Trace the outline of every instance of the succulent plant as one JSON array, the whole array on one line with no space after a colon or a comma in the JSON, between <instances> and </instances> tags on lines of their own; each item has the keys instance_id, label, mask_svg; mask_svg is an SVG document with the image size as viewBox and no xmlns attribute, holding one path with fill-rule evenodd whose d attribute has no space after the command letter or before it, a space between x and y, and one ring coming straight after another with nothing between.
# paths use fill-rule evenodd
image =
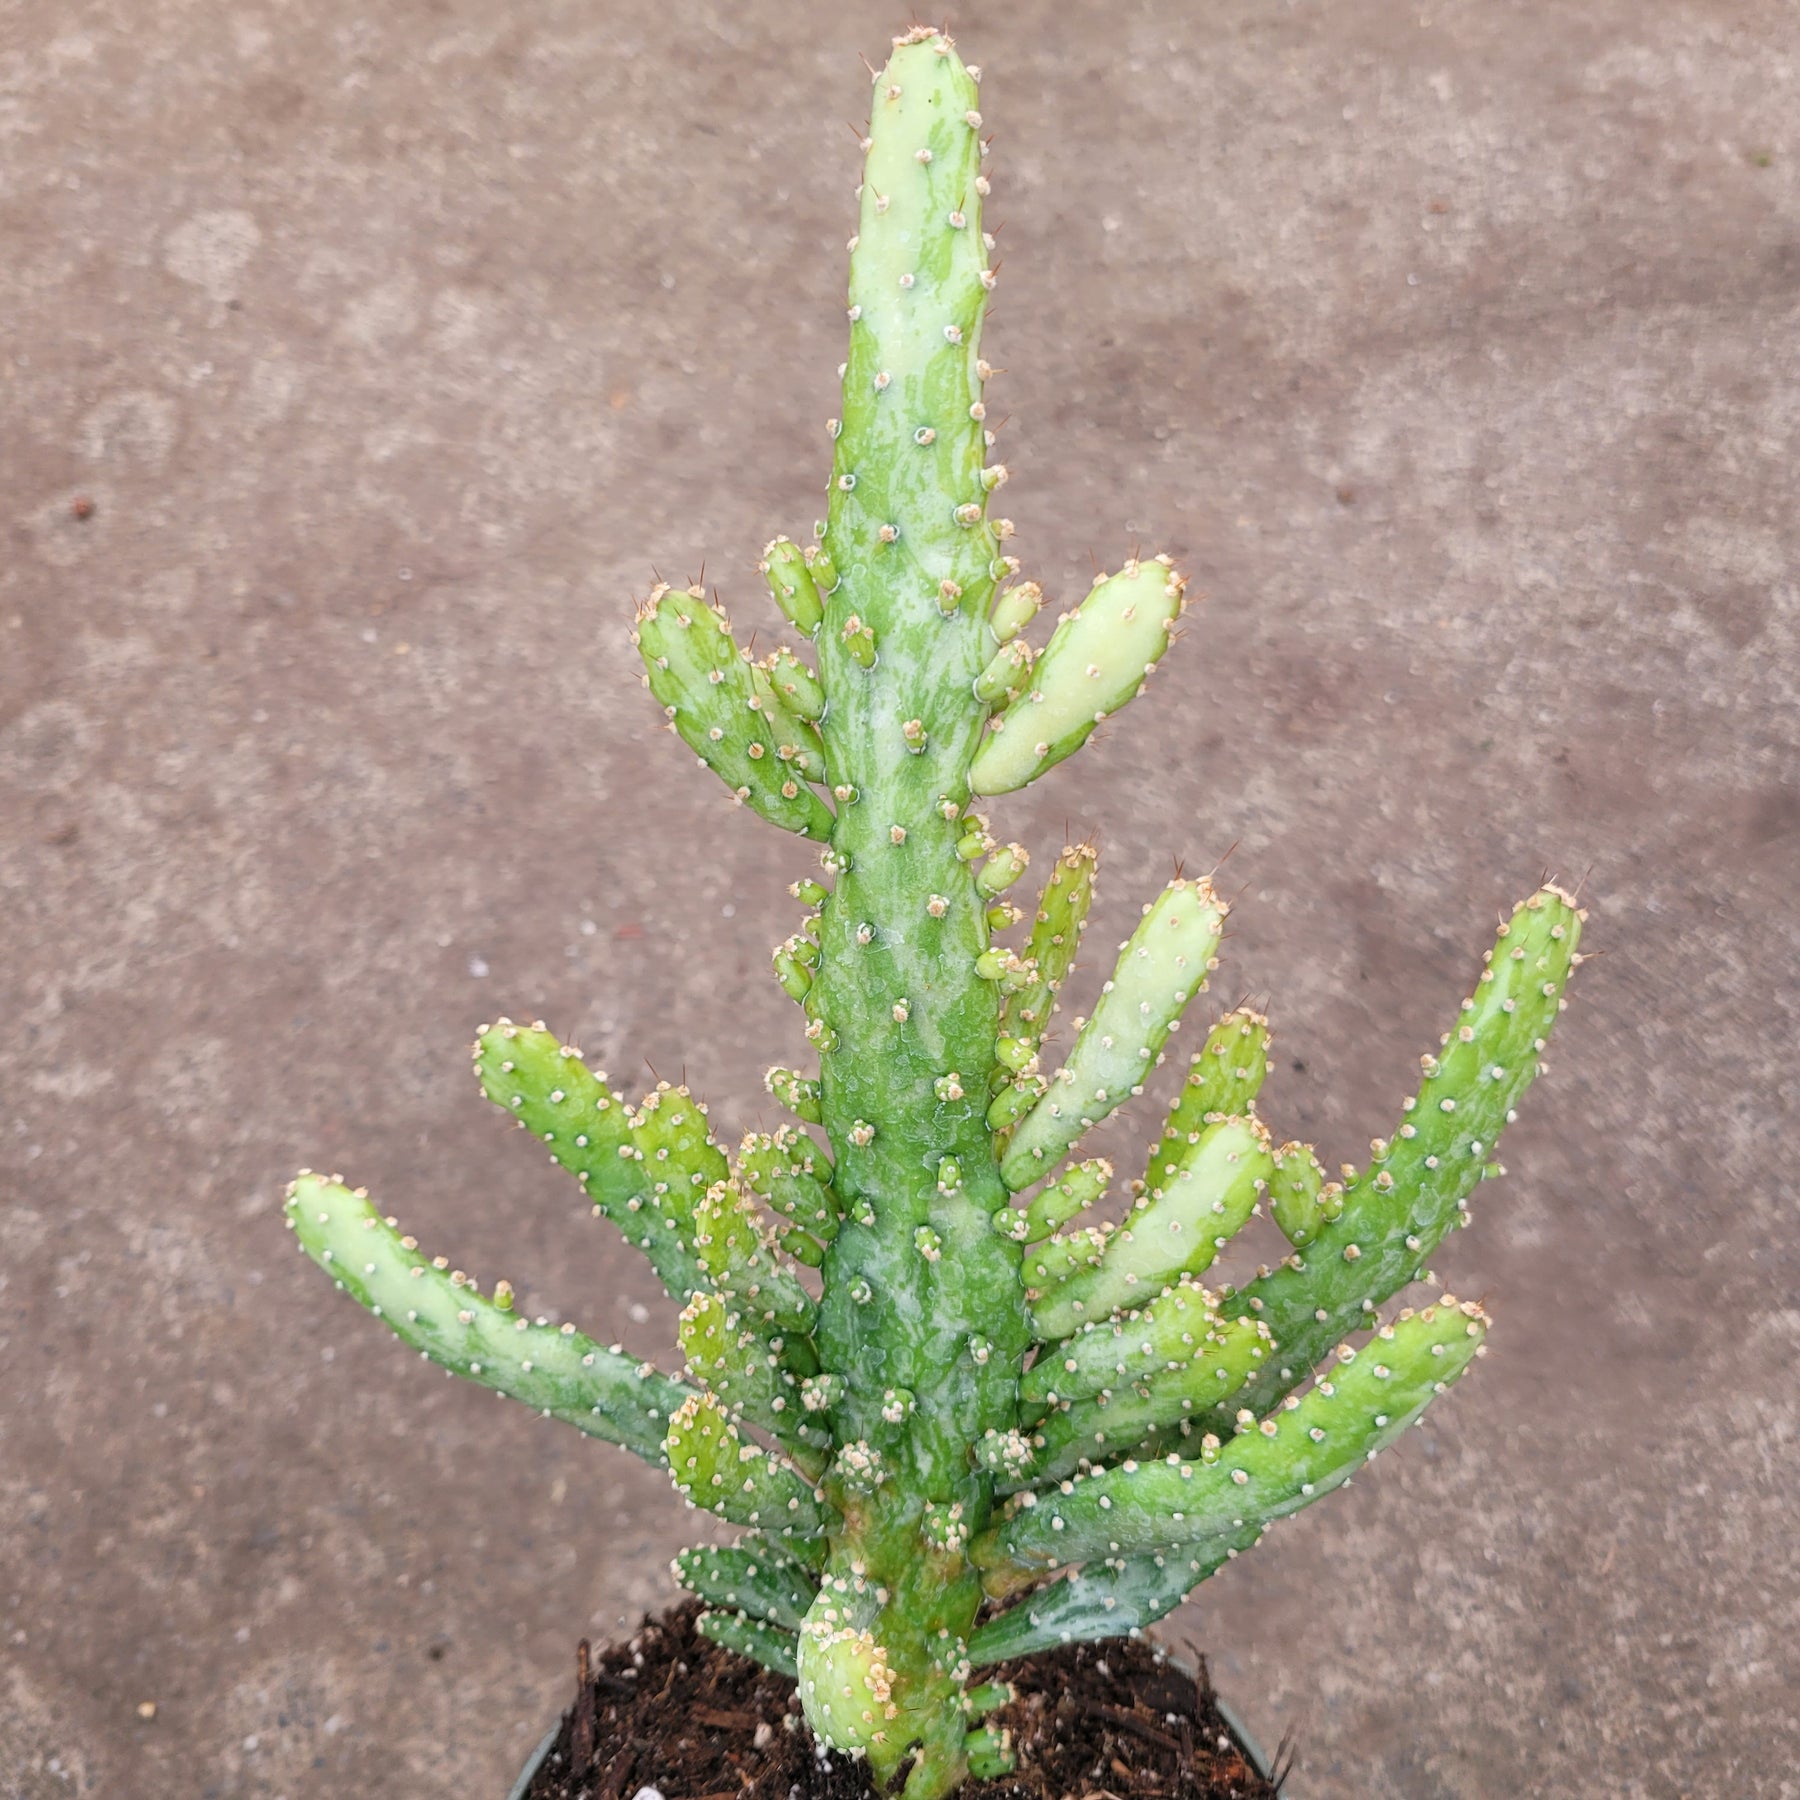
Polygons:
<instances>
[{"instance_id":1,"label":"succulent plant","mask_svg":"<svg viewBox=\"0 0 1800 1800\"><path fill-rule=\"evenodd\" d=\"M743 1531L738 1545L684 1551L674 1572L705 1603L704 1632L796 1680L814 1734L922 1800L1009 1764L990 1665L1068 1642L1138 1634L1280 1518L1332 1490L1397 1437L1482 1351L1484 1312L1448 1297L1380 1316L1465 1214L1562 1004L1584 916L1570 896L1547 885L1512 912L1417 1091L1364 1167L1329 1182L1309 1145L1275 1142L1256 1113L1270 1033L1255 1012L1228 1011L1193 1057L1148 1160L1105 1219L1109 1163L1078 1155L1084 1133L1140 1092L1215 965L1227 905L1205 879L1174 878L1148 905L1057 1068L1045 1063L1045 1034L1085 927L1097 864L1088 845L1063 850L1028 911L1006 898L1027 873L1027 851L995 840L977 803L1043 777L1139 692L1168 647L1187 598L1168 557L1128 560L1069 607L1041 652L1023 635L1040 606L988 505L1006 470L988 459L980 338L992 275L977 79L940 31L904 35L875 84L850 269L850 337L826 518L810 548L777 537L760 562L774 601L814 660L783 647L757 662L704 590L655 586L637 612L635 640L667 724L743 805L820 846L821 877L795 883L805 919L774 955L776 978L802 1009L817 1075L771 1069L767 1089L798 1121L724 1149L688 1089L660 1084L634 1107L542 1024L483 1027L473 1053L483 1092L541 1142L653 1266L679 1307L684 1380L561 1325L519 1316L506 1282L486 1292L337 1180L302 1174L287 1209L303 1250L424 1357L667 1468L680 1493ZM1214 1259L1266 1202L1290 1253L1241 1287L1207 1285Z\"/></svg>"}]
</instances>

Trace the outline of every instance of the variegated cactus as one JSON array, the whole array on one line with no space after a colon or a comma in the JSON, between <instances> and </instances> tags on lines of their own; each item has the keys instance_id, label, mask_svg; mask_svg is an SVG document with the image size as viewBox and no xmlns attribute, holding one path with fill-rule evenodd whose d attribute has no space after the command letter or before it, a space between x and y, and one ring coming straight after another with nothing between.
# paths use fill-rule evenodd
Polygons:
<instances>
[{"instance_id":1,"label":"variegated cactus","mask_svg":"<svg viewBox=\"0 0 1800 1800\"><path fill-rule=\"evenodd\" d=\"M756 662L703 591L656 587L638 611L635 639L668 724L744 805L820 846L821 877L795 884L806 917L775 953L776 978L801 1007L817 1074L771 1070L768 1091L799 1120L726 1153L688 1090L661 1085L635 1108L543 1025L484 1027L474 1052L481 1088L559 1161L655 1268L679 1307L685 1381L561 1327L517 1316L505 1282L486 1294L336 1180L303 1174L288 1205L302 1248L411 1346L445 1366L668 1468L680 1493L745 1532L738 1547L685 1551L674 1572L707 1605L702 1630L797 1680L811 1729L921 1800L1007 1767L1006 1735L983 1717L1008 1697L984 1667L1066 1642L1139 1633L1268 1527L1360 1469L1481 1353L1485 1315L1448 1297L1379 1318L1462 1216L1560 1009L1583 918L1568 895L1546 886L1513 912L1414 1098L1363 1169L1329 1182L1309 1145L1275 1142L1257 1115L1269 1028L1250 1011L1228 1012L1195 1055L1144 1168L1106 1218L1110 1165L1078 1156L1084 1132L1139 1092L1215 963L1226 906L1206 880L1174 879L1149 905L1056 1069L1045 1065L1045 1033L1090 909L1096 857L1087 845L1062 852L1028 913L1004 898L1027 870L1022 846L996 843L976 802L1043 777L1141 689L1184 611L1184 584L1166 557L1128 561L1069 608L1040 654L1023 635L1039 606L987 504L1006 471L989 460L980 333L992 284L977 77L937 30L903 36L875 85L850 272L850 338L825 525L809 549L777 537L760 564L776 604L814 658L784 647ZM1292 1253L1241 1288L1207 1285L1211 1264L1265 1200Z\"/></svg>"}]
</instances>

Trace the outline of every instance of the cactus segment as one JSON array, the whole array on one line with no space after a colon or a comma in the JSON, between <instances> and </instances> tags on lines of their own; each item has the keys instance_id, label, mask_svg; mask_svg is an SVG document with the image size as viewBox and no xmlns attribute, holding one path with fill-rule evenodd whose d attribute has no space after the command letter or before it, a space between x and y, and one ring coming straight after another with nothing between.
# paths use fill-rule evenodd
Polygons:
<instances>
[{"instance_id":1,"label":"cactus segment","mask_svg":"<svg viewBox=\"0 0 1800 1800\"><path fill-rule=\"evenodd\" d=\"M827 598L836 591L841 579L830 556L821 545L815 543L806 547L803 554L806 565L813 575L815 588L821 598Z\"/></svg>"},{"instance_id":2,"label":"cactus segment","mask_svg":"<svg viewBox=\"0 0 1800 1800\"><path fill-rule=\"evenodd\" d=\"M817 1581L772 1540L754 1538L732 1547L698 1547L679 1551L671 1566L676 1580L709 1606L731 1613L741 1613L790 1635L797 1632L817 1593Z\"/></svg>"},{"instance_id":3,"label":"cactus segment","mask_svg":"<svg viewBox=\"0 0 1800 1800\"><path fill-rule=\"evenodd\" d=\"M802 1334L810 1330L816 1307L797 1279L779 1266L751 1198L734 1178L716 1182L695 1207L695 1244L713 1286L736 1300L750 1319ZM798 1371L805 1376L817 1371L809 1353L797 1344L790 1346L790 1358L802 1356Z\"/></svg>"},{"instance_id":4,"label":"cactus segment","mask_svg":"<svg viewBox=\"0 0 1800 1800\"><path fill-rule=\"evenodd\" d=\"M1149 1160L1143 1185L1157 1186L1165 1170L1178 1163L1206 1126L1229 1117L1250 1115L1267 1072L1270 1035L1267 1019L1245 1007L1227 1014L1212 1028L1202 1049L1191 1059L1188 1073L1172 1105L1160 1139Z\"/></svg>"},{"instance_id":5,"label":"cactus segment","mask_svg":"<svg viewBox=\"0 0 1800 1800\"><path fill-rule=\"evenodd\" d=\"M1001 647L976 681L973 690L976 698L985 704L1005 706L1028 689L1036 656L1032 648L1024 639L1014 639Z\"/></svg>"},{"instance_id":6,"label":"cactus segment","mask_svg":"<svg viewBox=\"0 0 1800 1800\"><path fill-rule=\"evenodd\" d=\"M983 1719L989 1714L1016 1702L1019 1696L1017 1687L1011 1681L993 1681L969 1687L963 1695L965 1713L973 1721Z\"/></svg>"},{"instance_id":7,"label":"cactus segment","mask_svg":"<svg viewBox=\"0 0 1800 1800\"><path fill-rule=\"evenodd\" d=\"M1261 1411L1298 1383L1341 1336L1366 1324L1366 1314L1418 1276L1491 1160L1496 1141L1537 1071L1539 1054L1556 1021L1576 956L1583 916L1574 899L1549 885L1519 905L1505 924L1438 1055L1422 1057L1424 1079L1393 1138L1379 1145L1369 1167L1348 1184L1338 1218L1322 1225L1304 1255L1258 1278L1225 1302L1227 1313L1254 1313L1271 1325L1281 1353L1254 1383L1245 1403Z\"/></svg>"},{"instance_id":8,"label":"cactus segment","mask_svg":"<svg viewBox=\"0 0 1800 1800\"><path fill-rule=\"evenodd\" d=\"M815 1479L825 1466L820 1452L829 1442L829 1434L809 1421L802 1400L799 1381L790 1365L791 1345L776 1332L751 1322L719 1296L695 1294L679 1317L679 1338L690 1373L723 1403L729 1411L775 1437L799 1467Z\"/></svg>"},{"instance_id":9,"label":"cactus segment","mask_svg":"<svg viewBox=\"0 0 1800 1800\"><path fill-rule=\"evenodd\" d=\"M1031 976L1031 966L1010 949L991 948L977 956L973 970L980 980L998 982L1003 990L1011 991L1026 984Z\"/></svg>"},{"instance_id":10,"label":"cactus segment","mask_svg":"<svg viewBox=\"0 0 1800 1800\"><path fill-rule=\"evenodd\" d=\"M830 1514L815 1489L788 1464L742 1438L720 1401L708 1394L691 1393L671 1417L663 1448L675 1486L687 1499L736 1525L758 1528L813 1563L823 1552L822 1538L829 1528Z\"/></svg>"},{"instance_id":11,"label":"cactus segment","mask_svg":"<svg viewBox=\"0 0 1800 1800\"><path fill-rule=\"evenodd\" d=\"M813 725L822 718L826 705L825 693L816 673L785 647L779 647L753 667L759 677L758 690L765 679L785 706L798 718ZM823 779L823 765L815 745L807 743L809 779Z\"/></svg>"},{"instance_id":12,"label":"cactus segment","mask_svg":"<svg viewBox=\"0 0 1800 1800\"><path fill-rule=\"evenodd\" d=\"M1164 1041L1212 968L1227 908L1204 878L1193 882L1178 878L1165 888L1122 949L1113 976L1045 1096L1019 1126L1001 1163L1002 1177L1014 1191L1027 1187L1065 1154L1090 1127L1132 1097L1158 1059Z\"/></svg>"},{"instance_id":13,"label":"cactus segment","mask_svg":"<svg viewBox=\"0 0 1800 1800\"><path fill-rule=\"evenodd\" d=\"M1146 1441L1236 1398L1273 1351L1273 1340L1262 1322L1249 1318L1212 1322L1187 1361L1141 1381L1065 1405L1040 1422L1033 1439L1035 1454L1029 1479L1031 1486L1059 1480L1085 1463L1098 1464L1145 1451Z\"/></svg>"},{"instance_id":14,"label":"cactus segment","mask_svg":"<svg viewBox=\"0 0 1800 1800\"><path fill-rule=\"evenodd\" d=\"M989 623L996 642L1003 646L1009 644L1031 625L1043 603L1043 593L1038 583L1027 581L997 592L991 609Z\"/></svg>"},{"instance_id":15,"label":"cactus segment","mask_svg":"<svg viewBox=\"0 0 1800 1800\"><path fill-rule=\"evenodd\" d=\"M806 1715L818 1736L831 1747L892 1767L903 1751L886 1748L898 1734L889 1729L900 1713L894 1697L894 1672L881 1645L870 1630L846 1619L826 1590L815 1604L798 1636L797 1659L798 1686Z\"/></svg>"},{"instance_id":16,"label":"cactus segment","mask_svg":"<svg viewBox=\"0 0 1800 1800\"><path fill-rule=\"evenodd\" d=\"M1053 1289L1057 1284L1098 1266L1115 1229L1109 1224L1083 1228L1067 1234L1058 1233L1028 1249L1022 1259L1022 1271L1028 1295Z\"/></svg>"},{"instance_id":17,"label":"cactus segment","mask_svg":"<svg viewBox=\"0 0 1800 1800\"><path fill-rule=\"evenodd\" d=\"M841 634L845 649L856 664L865 671L874 669L878 653L874 629L858 615L852 614L845 619Z\"/></svg>"},{"instance_id":18,"label":"cactus segment","mask_svg":"<svg viewBox=\"0 0 1800 1800\"><path fill-rule=\"evenodd\" d=\"M840 1217L836 1197L829 1184L830 1167L809 1135L789 1126L779 1126L774 1133L748 1133L739 1147L737 1166L738 1178L776 1212L824 1244L836 1236Z\"/></svg>"},{"instance_id":19,"label":"cactus segment","mask_svg":"<svg viewBox=\"0 0 1800 1800\"><path fill-rule=\"evenodd\" d=\"M817 688L817 678L789 652L778 650L760 662L753 661L748 650L740 654L750 677L754 709L779 736L778 757L808 782L822 783L827 779L823 751L816 725L791 702L790 695L799 695L803 700L824 707L823 690Z\"/></svg>"},{"instance_id":20,"label":"cactus segment","mask_svg":"<svg viewBox=\"0 0 1800 1800\"><path fill-rule=\"evenodd\" d=\"M815 1124L822 1122L819 1082L803 1077L793 1070L777 1066L765 1073L765 1086L768 1093L803 1122Z\"/></svg>"},{"instance_id":21,"label":"cactus segment","mask_svg":"<svg viewBox=\"0 0 1800 1800\"><path fill-rule=\"evenodd\" d=\"M1035 1449L1025 1433L1015 1427L1004 1432L990 1427L982 1439L974 1448L975 1461L987 1472L1005 1482L1014 1483L1028 1474L1033 1464Z\"/></svg>"},{"instance_id":22,"label":"cactus segment","mask_svg":"<svg viewBox=\"0 0 1800 1800\"><path fill-rule=\"evenodd\" d=\"M891 567L901 557L912 559L934 602L986 603L997 539L986 525L979 341L986 300L986 248L981 227L982 179L977 87L953 53L938 54L924 41L899 46L873 92L859 225L850 267L851 342L843 383L843 416L836 442L826 544L841 570Z\"/></svg>"},{"instance_id":23,"label":"cactus segment","mask_svg":"<svg viewBox=\"0 0 1800 1800\"><path fill-rule=\"evenodd\" d=\"M969 820L966 828L958 839L955 852L961 861L973 863L996 848L995 841L987 829L985 819L978 814Z\"/></svg>"},{"instance_id":24,"label":"cactus segment","mask_svg":"<svg viewBox=\"0 0 1800 1800\"><path fill-rule=\"evenodd\" d=\"M1040 1297L1031 1312L1039 1338L1052 1341L1155 1293L1179 1276L1201 1274L1251 1214L1274 1166L1266 1130L1252 1118L1226 1120L1207 1128L1177 1163L1169 1164L1162 1184L1140 1196L1127 1218L1111 1236L1099 1263L1072 1275Z\"/></svg>"},{"instance_id":25,"label":"cactus segment","mask_svg":"<svg viewBox=\"0 0 1800 1800\"><path fill-rule=\"evenodd\" d=\"M1057 1180L1044 1187L1026 1208L1009 1208L994 1216L996 1229L1018 1242L1033 1245L1057 1232L1063 1225L1103 1197L1113 1175L1110 1162L1096 1158L1066 1168Z\"/></svg>"},{"instance_id":26,"label":"cactus segment","mask_svg":"<svg viewBox=\"0 0 1800 1800\"><path fill-rule=\"evenodd\" d=\"M1017 1766L1010 1729L1005 1727L984 1725L970 1731L964 1741L964 1754L970 1779L983 1781L998 1779L1013 1772Z\"/></svg>"},{"instance_id":27,"label":"cactus segment","mask_svg":"<svg viewBox=\"0 0 1800 1800\"><path fill-rule=\"evenodd\" d=\"M1077 1479L1065 1490L1034 1496L971 1545L972 1560L984 1570L1048 1568L1087 1560L1217 1543L1252 1521L1265 1526L1336 1487L1417 1418L1431 1398L1453 1383L1479 1350L1488 1322L1478 1306L1449 1298L1416 1312L1405 1310L1362 1351L1340 1347L1338 1365L1293 1407L1265 1417L1222 1446L1211 1461L1128 1463Z\"/></svg>"},{"instance_id":28,"label":"cactus segment","mask_svg":"<svg viewBox=\"0 0 1800 1800\"><path fill-rule=\"evenodd\" d=\"M819 840L829 839L833 816L806 783L809 770L824 773L810 727L784 702L765 678L760 689L754 669L741 658L724 617L698 590L673 590L659 583L638 611L635 638L645 664L649 687L676 731L703 762L722 778L737 798L774 824Z\"/></svg>"},{"instance_id":29,"label":"cactus segment","mask_svg":"<svg viewBox=\"0 0 1800 1800\"><path fill-rule=\"evenodd\" d=\"M1133 699L1170 643L1170 627L1183 609L1183 582L1164 556L1148 562L1129 561L1117 575L1099 578L1084 599L1064 617L1036 665L1029 690L996 716L970 770L970 787L977 795L997 795L1020 789L1080 749L1097 725Z\"/></svg>"},{"instance_id":30,"label":"cactus segment","mask_svg":"<svg viewBox=\"0 0 1800 1800\"><path fill-rule=\"evenodd\" d=\"M669 1097L646 1100L647 1113L634 1116L575 1050L539 1025L523 1028L503 1019L481 1033L474 1046L475 1072L487 1097L548 1146L552 1157L577 1179L591 1202L649 1259L668 1291L680 1302L711 1285L693 1247L693 1206L706 1186L725 1172L722 1158L713 1160L702 1109L685 1090L664 1090Z\"/></svg>"},{"instance_id":31,"label":"cactus segment","mask_svg":"<svg viewBox=\"0 0 1800 1800\"><path fill-rule=\"evenodd\" d=\"M977 891L986 898L993 899L1003 893L1022 877L1029 862L1029 852L1019 843L1010 843L995 850L982 865L976 876Z\"/></svg>"},{"instance_id":32,"label":"cactus segment","mask_svg":"<svg viewBox=\"0 0 1800 1800\"><path fill-rule=\"evenodd\" d=\"M993 1133L1005 1133L1036 1103L1048 1084L1035 1075L1022 1075L1015 1080L1001 1087L985 1112L985 1122Z\"/></svg>"},{"instance_id":33,"label":"cactus segment","mask_svg":"<svg viewBox=\"0 0 1800 1800\"><path fill-rule=\"evenodd\" d=\"M1277 1149L1269 1182L1270 1213L1278 1227L1297 1250L1304 1248L1313 1241L1321 1227L1340 1216L1343 1205L1343 1184L1327 1181L1312 1146L1294 1140Z\"/></svg>"},{"instance_id":34,"label":"cactus segment","mask_svg":"<svg viewBox=\"0 0 1800 1800\"><path fill-rule=\"evenodd\" d=\"M657 1464L663 1463L663 1439L668 1420L693 1390L615 1349L607 1350L573 1328L513 1316L509 1305L480 1295L472 1278L427 1257L376 1210L365 1192L307 1172L289 1186L286 1217L304 1252L364 1307L382 1319L407 1345L452 1373L475 1381Z\"/></svg>"},{"instance_id":35,"label":"cactus segment","mask_svg":"<svg viewBox=\"0 0 1800 1800\"><path fill-rule=\"evenodd\" d=\"M798 954L798 938L792 937L773 951L771 961L779 983L789 998L800 1004L805 1004L813 984L812 968Z\"/></svg>"},{"instance_id":36,"label":"cactus segment","mask_svg":"<svg viewBox=\"0 0 1800 1800\"><path fill-rule=\"evenodd\" d=\"M635 1157L643 1164L652 1185L658 1192L665 1184L671 1192L689 1196L686 1211L690 1216L698 1196L730 1174L727 1156L708 1126L706 1108L686 1089L661 1081L641 1100L632 1115L632 1137Z\"/></svg>"},{"instance_id":37,"label":"cactus segment","mask_svg":"<svg viewBox=\"0 0 1800 1800\"><path fill-rule=\"evenodd\" d=\"M1020 1398L1026 1405L1036 1408L1092 1398L1106 1390L1121 1390L1167 1372L1180 1370L1204 1354L1219 1323L1218 1297L1194 1280L1184 1276L1136 1311L1084 1326L1068 1338L1042 1350L1020 1381Z\"/></svg>"},{"instance_id":38,"label":"cactus segment","mask_svg":"<svg viewBox=\"0 0 1800 1800\"><path fill-rule=\"evenodd\" d=\"M824 615L823 603L806 555L787 536L777 536L765 548L758 567L765 577L777 607L795 628L806 638L814 638Z\"/></svg>"},{"instance_id":39,"label":"cactus segment","mask_svg":"<svg viewBox=\"0 0 1800 1800\"><path fill-rule=\"evenodd\" d=\"M776 1239L782 1250L794 1260L810 1268L819 1268L823 1263L826 1245L799 1227L784 1227L777 1230Z\"/></svg>"},{"instance_id":40,"label":"cactus segment","mask_svg":"<svg viewBox=\"0 0 1800 1800\"><path fill-rule=\"evenodd\" d=\"M1090 843L1065 848L1053 868L1040 897L1026 956L1031 975L1007 997L1003 1010L1003 1028L1034 1048L1040 1041L1050 1021L1061 986L1074 965L1092 901L1097 873L1097 852Z\"/></svg>"},{"instance_id":41,"label":"cactus segment","mask_svg":"<svg viewBox=\"0 0 1800 1800\"><path fill-rule=\"evenodd\" d=\"M699 1633L726 1648L746 1657L781 1677L793 1681L797 1676L796 1640L794 1635L753 1616L747 1611L705 1611L698 1616L694 1626Z\"/></svg>"},{"instance_id":42,"label":"cactus segment","mask_svg":"<svg viewBox=\"0 0 1800 1800\"><path fill-rule=\"evenodd\" d=\"M976 1630L968 1641L970 1665L977 1669L1050 1650L1066 1644L1134 1637L1169 1613L1195 1588L1241 1551L1254 1547L1261 1527L1248 1524L1198 1554L1191 1546L1180 1553L1151 1553L1096 1562L1029 1595Z\"/></svg>"},{"instance_id":43,"label":"cactus segment","mask_svg":"<svg viewBox=\"0 0 1800 1800\"><path fill-rule=\"evenodd\" d=\"M1230 1119L1208 1128L1177 1164L1170 1164L1163 1185L1140 1195L1122 1223L1107 1230L1101 1254L1095 1261L1066 1275L1040 1295L1032 1310L1034 1328L1041 1342L1058 1340L1090 1323L1107 1320L1117 1309L1143 1305L1171 1284L1202 1273L1251 1215L1272 1166L1265 1129L1253 1119Z\"/></svg>"}]
</instances>

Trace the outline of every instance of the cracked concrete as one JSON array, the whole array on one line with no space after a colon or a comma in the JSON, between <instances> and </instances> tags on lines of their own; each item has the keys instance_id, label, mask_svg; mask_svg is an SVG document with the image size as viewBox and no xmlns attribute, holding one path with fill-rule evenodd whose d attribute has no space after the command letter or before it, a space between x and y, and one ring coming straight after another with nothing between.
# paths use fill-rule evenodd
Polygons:
<instances>
[{"instance_id":1,"label":"cracked concrete","mask_svg":"<svg viewBox=\"0 0 1800 1800\"><path fill-rule=\"evenodd\" d=\"M870 6L462 0L66 0L0 22L0 880L1 1264L0 1792L23 1796L498 1795L569 1684L570 1645L668 1597L664 1562L690 1525L656 1475L411 1362L291 1254L277 1193L302 1161L353 1172L437 1247L647 1354L667 1353L671 1315L642 1271L468 1089L464 1045L497 1010L548 1016L629 1081L686 1070L730 1131L768 1114L758 1076L800 1038L766 966L806 860L659 737L623 641L630 595L701 567L751 617L756 548L819 510L863 76L899 19ZM1494 1309L1493 1353L1426 1432L1215 1581L1179 1620L1260 1732L1294 1734L1309 1798L1797 1796L1795 1451L1800 1279L1780 1154L1795 1091L1795 465L1800 452L1800 44L1783 1L971 2L955 26L986 79L1005 263L991 348L1020 551L1055 594L1137 542L1175 551L1210 597L1165 678L1101 743L1000 814L1039 853L1098 828L1106 861L1097 943L1116 936L1175 853L1225 866L1241 894L1220 993L1269 995L1282 1042L1269 1115L1339 1160L1383 1128L1502 907L1549 867L1587 878L1594 962L1472 1231L1445 1248L1438 1273Z\"/></svg>"}]
</instances>

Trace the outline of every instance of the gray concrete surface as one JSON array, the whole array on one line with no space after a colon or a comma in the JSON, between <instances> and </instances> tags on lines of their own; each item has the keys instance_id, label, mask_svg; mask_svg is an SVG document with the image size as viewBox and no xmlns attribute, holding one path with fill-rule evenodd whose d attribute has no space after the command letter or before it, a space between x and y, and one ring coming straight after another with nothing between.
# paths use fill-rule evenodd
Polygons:
<instances>
[{"instance_id":1,"label":"gray concrete surface","mask_svg":"<svg viewBox=\"0 0 1800 1800\"><path fill-rule=\"evenodd\" d=\"M807 860L657 736L623 633L651 571L706 577L752 617L757 546L819 510L866 53L905 19L868 4L447 0L20 0L0 11L0 1285L0 1794L163 1797L495 1796L566 1691L572 1641L661 1603L686 1521L656 1475L411 1362L290 1252L277 1194L298 1163L343 1167L457 1260L654 1354L672 1333L650 1281L469 1087L464 1044L498 1010L550 1017L628 1081L686 1070L731 1131L769 1115L759 1071L800 1041L765 964ZM1587 878L1594 962L1507 1162L1439 1272L1495 1309L1494 1353L1426 1433L1212 1584L1180 1620L1261 1732L1297 1737L1303 1796L1796 1796L1796 1241L1784 1149L1794 1093L1800 20L1785 0L972 2L954 22L985 83L1005 265L991 341L1021 553L1055 591L1140 541L1177 551L1210 596L1173 669L1103 743L1002 813L1039 850L1100 830L1105 941L1177 854L1226 864L1242 894L1222 988L1270 996L1284 1051L1267 1110L1339 1159L1384 1126L1502 907L1549 868Z\"/></svg>"}]
</instances>

